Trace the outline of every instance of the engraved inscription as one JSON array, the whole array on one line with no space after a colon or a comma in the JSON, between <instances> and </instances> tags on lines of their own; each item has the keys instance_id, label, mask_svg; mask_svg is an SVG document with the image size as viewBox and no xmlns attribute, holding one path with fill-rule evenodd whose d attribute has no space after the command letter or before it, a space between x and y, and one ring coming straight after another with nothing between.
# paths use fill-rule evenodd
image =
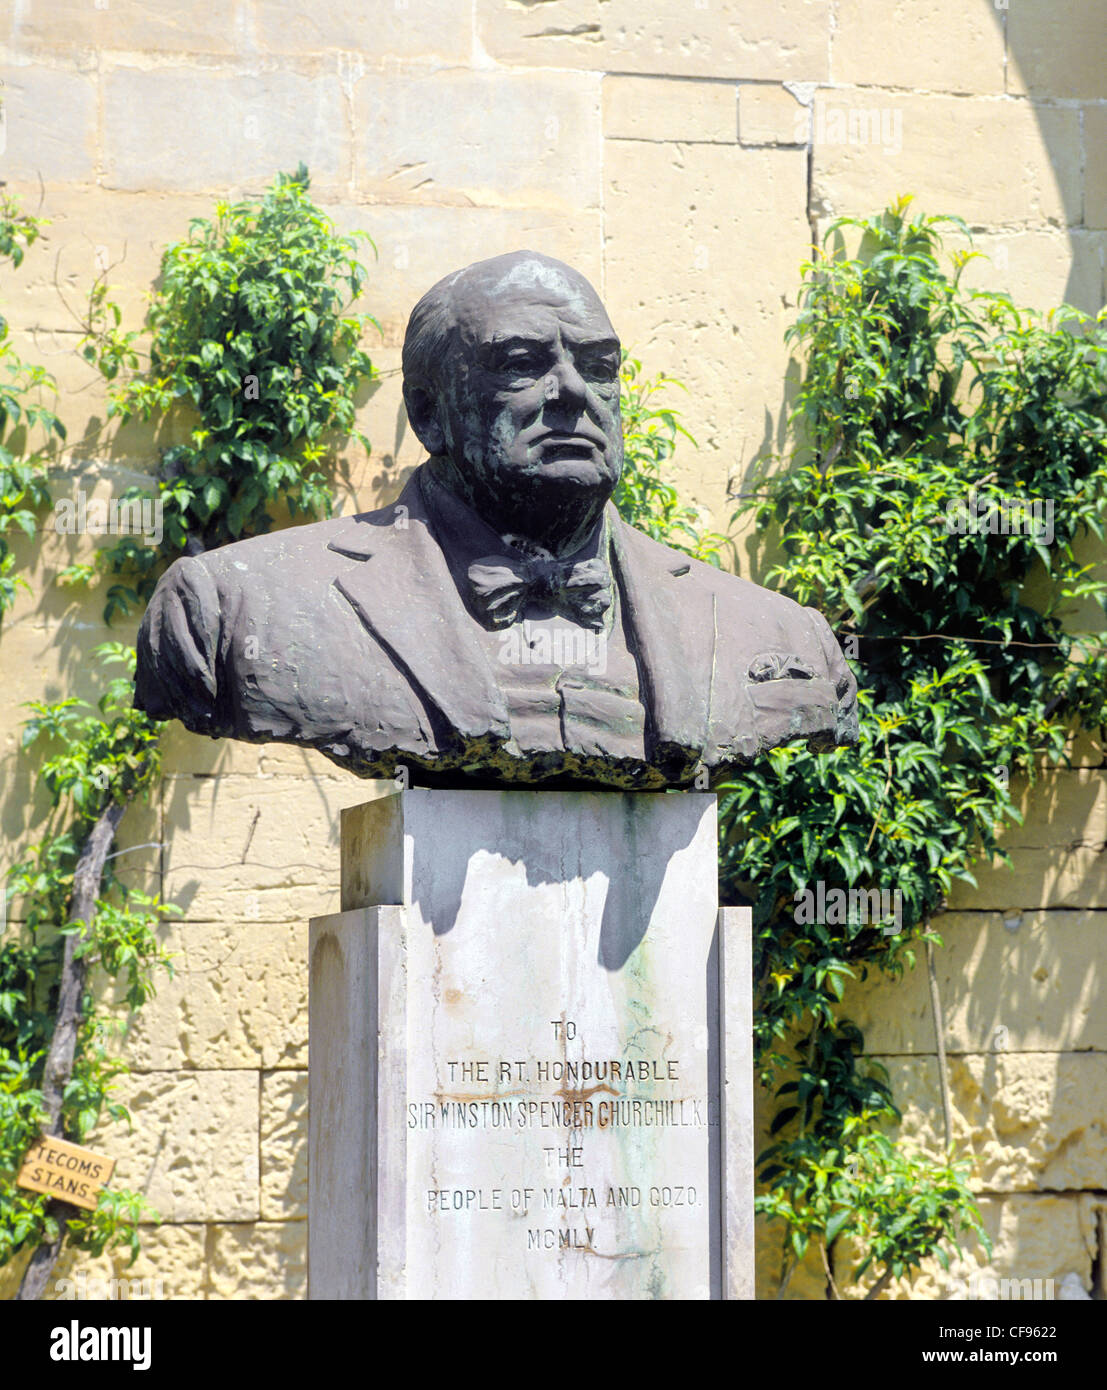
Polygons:
<instances>
[{"instance_id":1,"label":"engraved inscription","mask_svg":"<svg viewBox=\"0 0 1107 1390\"><path fill-rule=\"evenodd\" d=\"M432 1131L471 1132L507 1146L496 1149L518 1168L517 1182L502 1186L456 1185L425 1187L421 1205L426 1216L447 1223L453 1218L500 1214L510 1217L554 1216L564 1224L519 1226L519 1238L527 1251L600 1253L604 1213L652 1211L678 1221L705 1208L704 1187L675 1172L658 1173L651 1133L675 1130L706 1131L720 1122L716 1104L704 1094L687 1094L681 1059L657 1053L568 1057L564 1051L571 1042L583 1047L575 1020L550 1020L554 1042L564 1049L561 1057L445 1058L440 1067L435 1094L407 1100L406 1125L413 1141ZM642 1169L642 1182L588 1183L587 1177L601 1146L617 1145L621 1169ZM536 1131L560 1131L546 1144L526 1139Z\"/></svg>"}]
</instances>

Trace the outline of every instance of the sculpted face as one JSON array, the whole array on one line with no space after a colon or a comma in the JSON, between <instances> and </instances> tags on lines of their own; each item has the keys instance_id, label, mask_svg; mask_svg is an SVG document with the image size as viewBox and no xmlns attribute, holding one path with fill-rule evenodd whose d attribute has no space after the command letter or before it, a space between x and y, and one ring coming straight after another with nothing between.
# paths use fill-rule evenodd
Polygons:
<instances>
[{"instance_id":1,"label":"sculpted face","mask_svg":"<svg viewBox=\"0 0 1107 1390\"><path fill-rule=\"evenodd\" d=\"M446 362L436 412L444 452L451 464L445 479L502 534L514 532L561 550L579 538L582 527L592 524L621 476L623 450L619 400L620 343L594 290L580 275L560 263L518 252L474 266L454 287L452 348Z\"/></svg>"}]
</instances>

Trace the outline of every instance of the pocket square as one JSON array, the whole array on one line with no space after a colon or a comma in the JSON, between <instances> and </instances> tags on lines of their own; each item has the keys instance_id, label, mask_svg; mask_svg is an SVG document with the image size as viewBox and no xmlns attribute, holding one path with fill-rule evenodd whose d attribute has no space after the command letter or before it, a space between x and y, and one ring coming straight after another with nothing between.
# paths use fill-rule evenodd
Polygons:
<instances>
[{"instance_id":1,"label":"pocket square","mask_svg":"<svg viewBox=\"0 0 1107 1390\"><path fill-rule=\"evenodd\" d=\"M751 660L748 670L748 678L755 683L784 679L813 679L815 675L814 668L794 654L786 654L769 652L757 655Z\"/></svg>"}]
</instances>

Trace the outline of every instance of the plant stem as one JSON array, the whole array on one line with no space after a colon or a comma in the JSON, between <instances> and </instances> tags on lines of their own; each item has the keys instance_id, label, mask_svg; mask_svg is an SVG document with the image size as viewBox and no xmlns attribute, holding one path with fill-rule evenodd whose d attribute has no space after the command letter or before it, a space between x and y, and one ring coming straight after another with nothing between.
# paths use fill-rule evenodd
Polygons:
<instances>
[{"instance_id":1,"label":"plant stem","mask_svg":"<svg viewBox=\"0 0 1107 1390\"><path fill-rule=\"evenodd\" d=\"M824 1269L827 1278L831 1301L841 1301L841 1294L835 1280L832 1267L825 1242L821 1240L818 1243Z\"/></svg>"},{"instance_id":2,"label":"plant stem","mask_svg":"<svg viewBox=\"0 0 1107 1390\"><path fill-rule=\"evenodd\" d=\"M933 941L927 940L926 945L927 967L932 1013L936 1042L936 1050L945 1135L945 1151L948 1158L952 1149L953 1139L952 1110L942 1005L935 964Z\"/></svg>"},{"instance_id":3,"label":"plant stem","mask_svg":"<svg viewBox=\"0 0 1107 1390\"><path fill-rule=\"evenodd\" d=\"M42 1091L47 1120L43 1134L61 1136L63 1095L72 1073L83 1008L87 968L85 956L76 954L79 946L92 929L104 866L126 805L112 800L101 812L83 846L76 867L67 925L82 923L85 931L66 935L54 1030L45 1064ZM36 1248L25 1272L15 1299L25 1301L40 1299L53 1269L66 1234L68 1204L54 1202L51 1213L57 1220L57 1236Z\"/></svg>"},{"instance_id":4,"label":"plant stem","mask_svg":"<svg viewBox=\"0 0 1107 1390\"><path fill-rule=\"evenodd\" d=\"M887 1268L870 1290L866 1297L865 1301L873 1301L878 1298L880 1294L890 1282L892 1278L892 1270Z\"/></svg>"}]
</instances>

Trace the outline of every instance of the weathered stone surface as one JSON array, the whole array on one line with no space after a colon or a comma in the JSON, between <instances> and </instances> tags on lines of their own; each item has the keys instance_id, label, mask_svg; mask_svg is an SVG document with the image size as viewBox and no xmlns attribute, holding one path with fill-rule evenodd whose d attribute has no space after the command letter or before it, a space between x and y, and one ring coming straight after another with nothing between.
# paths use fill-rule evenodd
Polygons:
<instances>
[{"instance_id":1,"label":"weathered stone surface","mask_svg":"<svg viewBox=\"0 0 1107 1390\"><path fill-rule=\"evenodd\" d=\"M36 182L90 182L95 173L96 87L92 74L70 68L12 64L6 65L2 122L3 149L1 159L5 179L24 179Z\"/></svg>"},{"instance_id":2,"label":"weathered stone surface","mask_svg":"<svg viewBox=\"0 0 1107 1390\"><path fill-rule=\"evenodd\" d=\"M1031 787L1021 778L1012 781L1012 795L1024 818L1022 824L1010 823L1004 826L1000 839L1004 847L1014 855L1014 851L1060 845L1102 848L1107 839L1107 772L1103 769L1061 769L1040 774Z\"/></svg>"},{"instance_id":3,"label":"weathered stone surface","mask_svg":"<svg viewBox=\"0 0 1107 1390\"><path fill-rule=\"evenodd\" d=\"M1011 908L1078 908L1107 906L1107 854L1104 849L1081 846L1073 849L1062 848L1052 849L1022 848L1012 855L1013 865L978 866L973 870L978 886L974 888L964 883L956 883L949 894L950 909L1007 910Z\"/></svg>"},{"instance_id":4,"label":"weathered stone surface","mask_svg":"<svg viewBox=\"0 0 1107 1390\"><path fill-rule=\"evenodd\" d=\"M782 334L793 317L800 263L808 252L810 236L806 215L806 156L803 150L747 150L738 146L647 144L611 141L606 146L607 297L620 304L620 334L653 371L665 370L688 386L688 394L672 391L667 397L699 444L699 450L677 451L672 474L682 500L702 505L714 528L726 531L733 506L726 494L729 473L740 477L762 448L776 444L783 429L788 358Z\"/></svg>"},{"instance_id":5,"label":"weathered stone surface","mask_svg":"<svg viewBox=\"0 0 1107 1390\"><path fill-rule=\"evenodd\" d=\"M384 0L369 7L358 0L337 0L323 8L307 8L298 0L255 0L252 33L261 50L297 55L335 48L349 54L354 61L371 63L401 60L468 62L472 51L472 15L470 9L451 0Z\"/></svg>"},{"instance_id":6,"label":"weathered stone surface","mask_svg":"<svg viewBox=\"0 0 1107 1390\"><path fill-rule=\"evenodd\" d=\"M810 109L783 86L743 83L739 93L739 138L743 145L806 145L810 131Z\"/></svg>"},{"instance_id":7,"label":"weathered stone surface","mask_svg":"<svg viewBox=\"0 0 1107 1390\"><path fill-rule=\"evenodd\" d=\"M527 247L536 247L573 265L593 283L599 283L602 271L601 209L479 206L400 201L393 203L328 203L325 209L340 231L368 230L380 254L375 262L371 248L364 248L362 258L371 273L360 307L372 313L381 325L386 346L399 352L413 303L433 284L462 264ZM401 429L396 410L403 411L397 383L391 400L390 427L371 430L377 459L393 447L393 432ZM393 359L380 359L380 339L372 329L365 345L375 360L388 367ZM424 456L404 418L407 439L414 447L408 461L414 466ZM359 507L345 510L367 510L371 499L362 496ZM424 188L416 195L434 197L434 188Z\"/></svg>"},{"instance_id":8,"label":"weathered stone surface","mask_svg":"<svg viewBox=\"0 0 1107 1390\"><path fill-rule=\"evenodd\" d=\"M1053 223L1063 226L1079 222L1081 205L1079 113L1072 109L1032 108L1028 104L844 88L815 95L814 207L822 215L868 215L877 212L900 188L916 194L916 207L928 212L952 209L971 223ZM956 160L948 158L951 148L959 152Z\"/></svg>"},{"instance_id":9,"label":"weathered stone surface","mask_svg":"<svg viewBox=\"0 0 1107 1390\"><path fill-rule=\"evenodd\" d=\"M96 1257L65 1245L43 1296L49 1301L80 1302L87 1300L145 1300L204 1299L207 1287L206 1228L203 1224L166 1226L144 1225L140 1231L140 1250L137 1260L131 1265L129 1244ZM14 1297L29 1255L24 1251L0 1271L0 1301Z\"/></svg>"},{"instance_id":10,"label":"weathered stone surface","mask_svg":"<svg viewBox=\"0 0 1107 1390\"><path fill-rule=\"evenodd\" d=\"M787 1230L782 1222L768 1220L759 1216L756 1221L756 1234L757 1300L775 1301L778 1296L784 1256L783 1242L787 1239ZM817 1249L812 1245L790 1276L783 1297L785 1301L820 1301L826 1298L826 1278Z\"/></svg>"},{"instance_id":11,"label":"weathered stone surface","mask_svg":"<svg viewBox=\"0 0 1107 1390\"><path fill-rule=\"evenodd\" d=\"M579 210L600 206L600 79L597 74L573 72L523 74L452 69L440 72L385 74L369 72L354 85L357 189L388 201L451 202L464 206L502 203Z\"/></svg>"},{"instance_id":12,"label":"weathered stone surface","mask_svg":"<svg viewBox=\"0 0 1107 1390\"><path fill-rule=\"evenodd\" d=\"M1107 940L1097 912L948 912L934 917L933 924L946 943L935 955L945 1020L947 1049L956 1052L1052 1053L1091 1050L1107 1054L1107 1007L1103 981L1107 972ZM867 982L851 984L846 991L843 1009L865 1032L867 1051L879 1053L929 1053L935 1050L929 993L924 962L896 983L873 971Z\"/></svg>"},{"instance_id":13,"label":"weathered stone surface","mask_svg":"<svg viewBox=\"0 0 1107 1390\"><path fill-rule=\"evenodd\" d=\"M154 1300L201 1299L206 1297L208 1284L207 1227L202 1224L142 1226L140 1254L133 1265L128 1265L130 1246L95 1257L67 1248L59 1262L47 1296L60 1300L108 1298Z\"/></svg>"},{"instance_id":14,"label":"weathered stone surface","mask_svg":"<svg viewBox=\"0 0 1107 1390\"><path fill-rule=\"evenodd\" d=\"M211 1276L209 1297L214 1299L265 1298L301 1298L306 1295L307 1273L307 1230L305 1221L220 1225L211 1226Z\"/></svg>"},{"instance_id":15,"label":"weathered stone surface","mask_svg":"<svg viewBox=\"0 0 1107 1390\"><path fill-rule=\"evenodd\" d=\"M258 1131L259 1127L259 1073L243 1070L189 1073L165 1072L128 1075L117 1082L116 1096L130 1111L134 1127L129 1135L125 1126L113 1125L100 1142L108 1154L118 1158L112 1186L142 1191L164 1221L178 1223L208 1220L237 1221L257 1219L259 1203ZM89 1145L98 1145L94 1134Z\"/></svg>"},{"instance_id":16,"label":"weathered stone surface","mask_svg":"<svg viewBox=\"0 0 1107 1390\"><path fill-rule=\"evenodd\" d=\"M1089 10L1080 0L1055 0L1047 7L1014 3L1007 11L1008 90L1050 100L1069 98L1101 99L1104 95L1102 45L1092 40L1087 29Z\"/></svg>"},{"instance_id":17,"label":"weathered stone surface","mask_svg":"<svg viewBox=\"0 0 1107 1390\"><path fill-rule=\"evenodd\" d=\"M267 1220L306 1219L308 1196L308 1076L306 1071L264 1072L262 1079L260 1140L261 1156L261 1217Z\"/></svg>"},{"instance_id":18,"label":"weathered stone surface","mask_svg":"<svg viewBox=\"0 0 1107 1390\"><path fill-rule=\"evenodd\" d=\"M163 795L169 833L166 850L164 897L184 906L189 922L227 920L233 923L303 921L337 903L338 863L337 820L340 808L367 800L363 784L356 777L338 776L309 782L290 776L260 777L166 778Z\"/></svg>"},{"instance_id":19,"label":"weathered stone surface","mask_svg":"<svg viewBox=\"0 0 1107 1390\"><path fill-rule=\"evenodd\" d=\"M91 0L28 0L13 8L8 40L13 47L113 50L229 54L234 50L237 30L227 6L212 6L204 0L175 0L171 7L154 0L106 0L100 5Z\"/></svg>"},{"instance_id":20,"label":"weathered stone surface","mask_svg":"<svg viewBox=\"0 0 1107 1390\"><path fill-rule=\"evenodd\" d=\"M988 257L974 259L963 270L962 285L1006 293L1019 305L1044 311L1065 303L1093 314L1103 304L1103 234L1053 227L1046 229L974 234L973 249ZM969 248L967 243L954 233L942 234L947 251Z\"/></svg>"},{"instance_id":21,"label":"weathered stone surface","mask_svg":"<svg viewBox=\"0 0 1107 1390\"><path fill-rule=\"evenodd\" d=\"M76 326L74 314L84 313L90 284L96 275L106 273L113 301L120 305L126 327L139 327L148 305L147 295L160 272L161 256L167 246L187 236L190 217L213 216L212 197L169 193L136 193L62 183L50 188L43 211L50 219L48 252L35 246L5 288L6 311L22 325L73 332ZM97 384L97 372L74 353L72 340L65 344L82 376L81 425L101 408L88 383ZM24 206L35 206L40 195L37 186L20 190ZM106 436L97 442L104 455L115 446Z\"/></svg>"},{"instance_id":22,"label":"weathered stone surface","mask_svg":"<svg viewBox=\"0 0 1107 1390\"><path fill-rule=\"evenodd\" d=\"M1095 1239L1095 1199L1090 1197L1034 1195L1012 1195L1003 1197L983 1196L978 1200L984 1225L994 1245L990 1260L980 1245L971 1241L960 1258L954 1250L948 1272L935 1260L926 1261L916 1279L894 1281L879 1295L884 1300L1053 1301L1066 1277L1075 1275L1086 1290L1091 1290ZM871 1272L844 1291L848 1298L863 1298L876 1277Z\"/></svg>"},{"instance_id":23,"label":"weathered stone surface","mask_svg":"<svg viewBox=\"0 0 1107 1390\"><path fill-rule=\"evenodd\" d=\"M142 69L119 67L108 70L103 79L104 181L107 188L188 191L208 188L224 198L231 189L261 189L271 182L277 169L294 169L301 160L309 166L316 196L349 176L349 156L341 87L337 74L318 73L310 77L285 70L256 75L226 73L199 67ZM220 139L212 139L212 130L220 131Z\"/></svg>"},{"instance_id":24,"label":"weathered stone surface","mask_svg":"<svg viewBox=\"0 0 1107 1390\"><path fill-rule=\"evenodd\" d=\"M713 863L715 809L711 797L648 798L589 793L410 791L343 817L343 913L312 922L311 1009L311 1260L314 1297L706 1297L720 1286L711 1212L712 1091L708 1060L717 1020L709 959L716 918ZM748 1137L738 1079L749 1074L748 1025L733 1030L727 1021L726 1104L741 1107L734 1125ZM488 914L515 924L489 956ZM733 938L726 924L722 976ZM649 842L649 869L635 847Z\"/></svg>"},{"instance_id":25,"label":"weathered stone surface","mask_svg":"<svg viewBox=\"0 0 1107 1390\"><path fill-rule=\"evenodd\" d=\"M1107 107L1097 105L1085 107L1082 112L1084 143L1084 222L1087 227L1107 229Z\"/></svg>"},{"instance_id":26,"label":"weathered stone surface","mask_svg":"<svg viewBox=\"0 0 1107 1390\"><path fill-rule=\"evenodd\" d=\"M898 0L886 6L874 7L863 0L842 0L836 7L830 54L831 77L834 82L955 93L1001 94L1004 90L1004 39L1002 14L990 4L961 4L947 0Z\"/></svg>"},{"instance_id":27,"label":"weathered stone surface","mask_svg":"<svg viewBox=\"0 0 1107 1390\"><path fill-rule=\"evenodd\" d=\"M1107 1059L1101 1054L1013 1054L999 1052L950 1057L949 1068L954 1114L954 1141L963 1151L975 1155L974 1184L987 1192L1096 1190L1102 1184L1104 1143L1107 1136ZM886 1058L894 1096L904 1116L900 1135L930 1152L941 1151L942 1116L936 1058Z\"/></svg>"},{"instance_id":28,"label":"weathered stone surface","mask_svg":"<svg viewBox=\"0 0 1107 1390\"><path fill-rule=\"evenodd\" d=\"M769 9L756 0L709 0L692 4L673 3L646 7L633 0L548 0L538 5L511 3L507 0L477 0L477 38L487 53L500 62L525 66L573 67L628 72L654 72L677 75L812 80L827 78L829 7L827 0L783 0Z\"/></svg>"},{"instance_id":29,"label":"weathered stone surface","mask_svg":"<svg viewBox=\"0 0 1107 1390\"><path fill-rule=\"evenodd\" d=\"M176 923L162 930L163 943L173 956L174 977L159 976L156 997L145 1004L135 1020L122 1052L126 1061L135 1071L203 1070L307 1065L307 960L306 929L300 922L274 923L250 919L248 912L242 917L214 923Z\"/></svg>"},{"instance_id":30,"label":"weathered stone surface","mask_svg":"<svg viewBox=\"0 0 1107 1390\"><path fill-rule=\"evenodd\" d=\"M658 78L607 75L603 82L604 133L605 137L659 141L733 143L736 137L736 87L731 83L680 81Z\"/></svg>"}]
</instances>

